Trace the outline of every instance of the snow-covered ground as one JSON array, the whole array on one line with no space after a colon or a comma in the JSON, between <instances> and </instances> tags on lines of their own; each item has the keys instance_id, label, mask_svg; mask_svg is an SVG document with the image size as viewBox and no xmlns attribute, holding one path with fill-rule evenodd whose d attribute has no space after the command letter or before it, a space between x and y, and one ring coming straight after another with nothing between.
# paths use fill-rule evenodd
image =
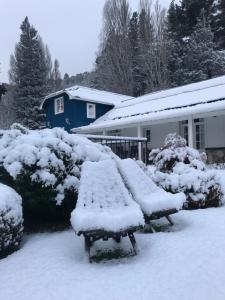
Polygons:
<instances>
[{"instance_id":1,"label":"snow-covered ground","mask_svg":"<svg viewBox=\"0 0 225 300\"><path fill-rule=\"evenodd\" d=\"M77 237L72 230L55 233L34 234L25 237L22 248L15 253L0 261L0 299L9 300L73 300L77 299L82 300L150 300L225 300L225 205L224 207L192 211L182 211L173 217L176 224L170 231L152 234L137 233L136 237L140 251L139 256L111 260L89 264L84 250L82 237ZM99 241L96 246L100 248L108 246L118 247L117 243ZM121 247L128 250L131 246L127 239L123 239ZM225 189L225 171L218 171L224 186Z\"/></svg>"},{"instance_id":2,"label":"snow-covered ground","mask_svg":"<svg viewBox=\"0 0 225 300\"><path fill-rule=\"evenodd\" d=\"M77 299L84 300L90 299L107 300L143 299L160 300L212 300L225 300L225 294L225 223L224 219L225 213L225 207L220 208L194 211L182 211L174 217L176 224L171 232L166 232L151 234L136 234L137 241L140 249L140 254L135 257L131 257L105 262L89 264L83 248L83 238L75 236L72 230L58 233L36 234L27 237L21 250L0 261L0 299L9 300L40 300L44 299L65 300L73 300ZM130 245L124 241L123 247ZM100 248L106 242L100 242Z\"/></svg>"}]
</instances>

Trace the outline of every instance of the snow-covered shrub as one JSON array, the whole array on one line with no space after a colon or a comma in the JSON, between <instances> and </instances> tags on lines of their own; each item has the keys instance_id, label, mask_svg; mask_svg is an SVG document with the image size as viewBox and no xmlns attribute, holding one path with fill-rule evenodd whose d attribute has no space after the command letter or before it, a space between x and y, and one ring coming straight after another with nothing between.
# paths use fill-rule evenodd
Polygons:
<instances>
[{"instance_id":1,"label":"snow-covered shrub","mask_svg":"<svg viewBox=\"0 0 225 300\"><path fill-rule=\"evenodd\" d=\"M37 130L29 130L16 124L9 130L0 131L0 180L4 183L12 187L23 197L24 219L29 214L32 218L39 217L49 220L50 219L69 218L70 212L75 206L79 184L81 164L85 161L97 161L109 158L112 153L107 147L94 143L83 137L74 134L70 134L60 128Z\"/></svg>"},{"instance_id":2,"label":"snow-covered shrub","mask_svg":"<svg viewBox=\"0 0 225 300\"><path fill-rule=\"evenodd\" d=\"M20 243L22 237L23 231L22 205L22 200L20 196L11 188L7 186L0 183L0 258L1 258L16 250Z\"/></svg>"},{"instance_id":3,"label":"snow-covered shrub","mask_svg":"<svg viewBox=\"0 0 225 300\"><path fill-rule=\"evenodd\" d=\"M154 163L156 168L154 173L149 173L152 178L156 183L167 191L174 193L184 192L187 198L186 207L189 208L195 208L217 206L221 204L222 195L220 181L216 172L207 169L205 163L205 155L201 154L196 150L187 146L186 144L186 140L175 134L169 134L167 137L163 148L154 150L150 154L150 160Z\"/></svg>"},{"instance_id":4,"label":"snow-covered shrub","mask_svg":"<svg viewBox=\"0 0 225 300\"><path fill-rule=\"evenodd\" d=\"M179 162L190 165L199 169L203 170L205 169L205 165L201 157L200 153L196 150L187 146L186 140L175 133L173 134L168 134L165 140L163 148L157 149L152 150L149 156L149 160L155 165L158 170L162 172L169 173L173 171L173 167Z\"/></svg>"}]
</instances>

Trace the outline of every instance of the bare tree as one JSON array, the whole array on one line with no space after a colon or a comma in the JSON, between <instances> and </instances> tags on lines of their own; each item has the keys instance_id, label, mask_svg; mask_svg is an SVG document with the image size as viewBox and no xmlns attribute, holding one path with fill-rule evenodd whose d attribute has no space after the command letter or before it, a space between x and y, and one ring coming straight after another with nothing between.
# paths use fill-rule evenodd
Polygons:
<instances>
[{"instance_id":1,"label":"bare tree","mask_svg":"<svg viewBox=\"0 0 225 300\"><path fill-rule=\"evenodd\" d=\"M131 59L131 54L130 50L128 32L130 16L130 10L128 0L107 0L104 7L103 16L103 28L100 49L99 54L96 60L96 79L98 87L104 89L111 91L114 91L130 95L132 94L132 82Z\"/></svg>"},{"instance_id":2,"label":"bare tree","mask_svg":"<svg viewBox=\"0 0 225 300\"><path fill-rule=\"evenodd\" d=\"M166 10L161 7L158 0L157 0L154 7L153 21L154 35L154 68L155 84L157 89L161 89L167 87L168 85L168 46L167 31L166 14Z\"/></svg>"}]
</instances>

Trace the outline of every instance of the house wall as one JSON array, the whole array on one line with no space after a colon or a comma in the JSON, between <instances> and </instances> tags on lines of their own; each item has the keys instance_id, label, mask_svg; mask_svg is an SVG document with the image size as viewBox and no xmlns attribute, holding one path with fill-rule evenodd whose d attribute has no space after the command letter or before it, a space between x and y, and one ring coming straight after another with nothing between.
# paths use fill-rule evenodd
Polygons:
<instances>
[{"instance_id":1,"label":"house wall","mask_svg":"<svg viewBox=\"0 0 225 300\"><path fill-rule=\"evenodd\" d=\"M62 93L45 101L43 108L46 114L46 126L51 128L56 127L64 127L68 132L73 128L88 125L103 115L114 106L97 103L93 103L96 105L96 119L87 118L87 110L86 106L89 101L75 100L70 100L66 93ZM55 114L54 109L54 99L58 98L63 96L64 100L64 112L59 114Z\"/></svg>"},{"instance_id":2,"label":"house wall","mask_svg":"<svg viewBox=\"0 0 225 300\"><path fill-rule=\"evenodd\" d=\"M215 117L205 118L205 144L206 148L214 148L225 147L225 116L219 116Z\"/></svg>"},{"instance_id":3,"label":"house wall","mask_svg":"<svg viewBox=\"0 0 225 300\"><path fill-rule=\"evenodd\" d=\"M205 135L206 145L205 145L208 161L210 163L224 163L225 161L225 116L219 116L215 117L205 118Z\"/></svg>"},{"instance_id":4,"label":"house wall","mask_svg":"<svg viewBox=\"0 0 225 300\"><path fill-rule=\"evenodd\" d=\"M154 125L147 127L144 128L144 136L146 130L150 129L151 133L151 138L150 145L151 149L163 147L164 141L166 137L169 133L178 133L179 135L179 122L173 122L175 123L170 123Z\"/></svg>"}]
</instances>

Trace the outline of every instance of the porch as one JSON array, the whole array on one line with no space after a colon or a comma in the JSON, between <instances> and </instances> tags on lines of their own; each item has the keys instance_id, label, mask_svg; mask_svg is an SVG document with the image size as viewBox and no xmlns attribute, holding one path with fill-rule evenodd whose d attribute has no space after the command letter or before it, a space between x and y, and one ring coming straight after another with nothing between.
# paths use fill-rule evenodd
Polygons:
<instances>
[{"instance_id":1,"label":"porch","mask_svg":"<svg viewBox=\"0 0 225 300\"><path fill-rule=\"evenodd\" d=\"M178 118L171 118L151 121L138 124L130 124L100 128L96 132L96 125L92 131L91 127L86 129L86 133L92 133L96 135L103 135L104 137L109 136L108 140L102 141L106 144L108 143L116 153L115 148L119 149L118 147L119 141L112 140L116 138L127 137L124 153L120 156L125 157L128 155L140 159L146 162L149 153L152 149L162 147L165 138L168 133L177 133L186 139L189 146L195 148L201 152L205 151L207 154L209 163L215 163L213 162L224 163L225 161L225 110L220 111L210 112L205 113L189 115ZM136 148L132 147L135 145L128 139L133 139L136 138ZM84 126L81 131L85 130ZM142 138L146 138L145 142ZM113 149L113 144L115 145Z\"/></svg>"},{"instance_id":2,"label":"porch","mask_svg":"<svg viewBox=\"0 0 225 300\"><path fill-rule=\"evenodd\" d=\"M147 138L143 137L138 138L138 137L115 136L103 135L98 135L84 134L81 136L84 136L93 141L107 146L111 148L113 152L117 155L122 159L129 158L133 158L138 160L142 160L143 162L147 163L148 159L149 151L148 152L149 147Z\"/></svg>"}]
</instances>

